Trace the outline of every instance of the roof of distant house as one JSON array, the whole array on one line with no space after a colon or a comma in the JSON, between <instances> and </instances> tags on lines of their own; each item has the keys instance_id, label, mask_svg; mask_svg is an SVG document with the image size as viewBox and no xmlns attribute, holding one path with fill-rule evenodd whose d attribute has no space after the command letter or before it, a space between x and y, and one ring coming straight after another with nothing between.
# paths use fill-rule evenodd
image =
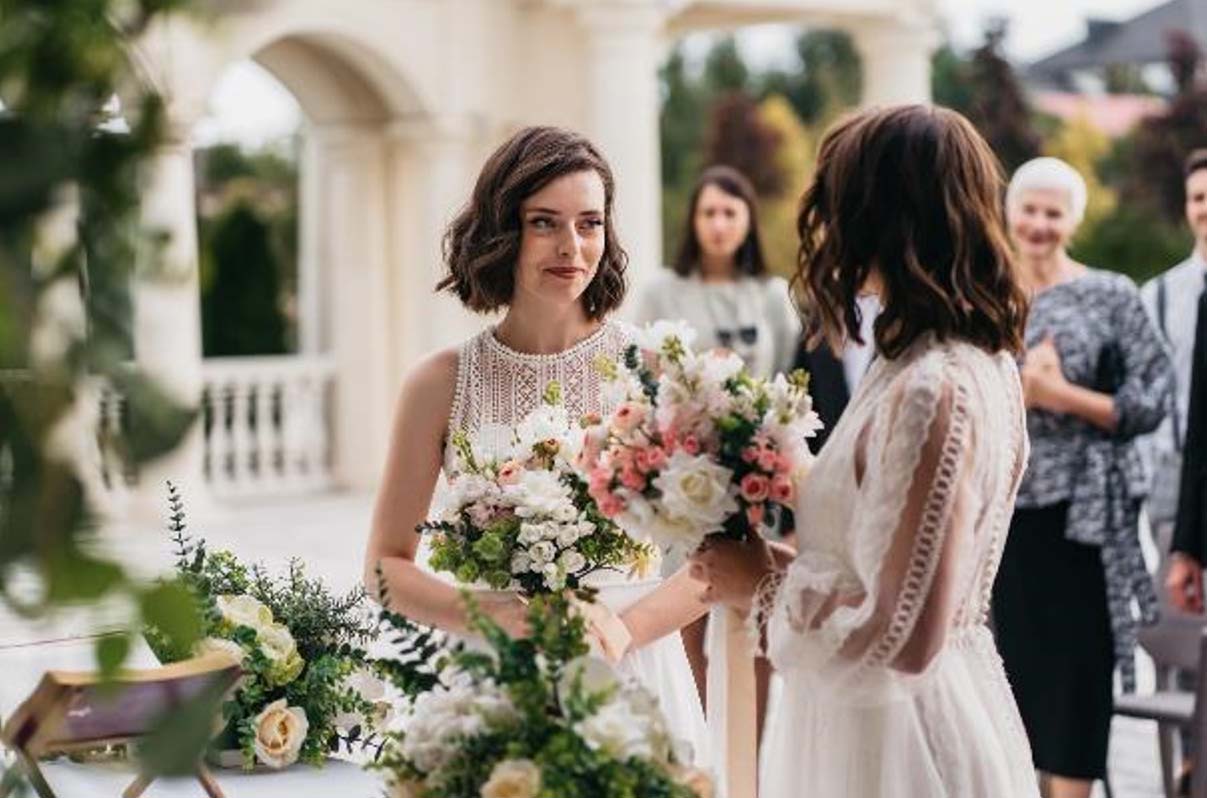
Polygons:
<instances>
[{"instance_id":1,"label":"roof of distant house","mask_svg":"<svg viewBox=\"0 0 1207 798\"><path fill-rule=\"evenodd\" d=\"M1101 132L1111 137L1117 137L1127 133L1145 117L1161 113L1167 105L1164 99L1149 95L1117 94L1089 95L1056 91L1036 91L1031 94L1032 103L1038 110L1066 121L1071 121L1079 117L1083 118Z\"/></svg>"},{"instance_id":2,"label":"roof of distant house","mask_svg":"<svg viewBox=\"0 0 1207 798\"><path fill-rule=\"evenodd\" d=\"M1084 40L1033 63L1025 72L1031 81L1062 84L1061 76L1072 70L1099 68L1112 64L1144 64L1164 61L1167 56L1167 34L1174 30L1182 30L1192 35L1202 49L1207 52L1207 0L1170 0L1128 20L1114 21L1088 18L1088 34Z\"/></svg>"}]
</instances>

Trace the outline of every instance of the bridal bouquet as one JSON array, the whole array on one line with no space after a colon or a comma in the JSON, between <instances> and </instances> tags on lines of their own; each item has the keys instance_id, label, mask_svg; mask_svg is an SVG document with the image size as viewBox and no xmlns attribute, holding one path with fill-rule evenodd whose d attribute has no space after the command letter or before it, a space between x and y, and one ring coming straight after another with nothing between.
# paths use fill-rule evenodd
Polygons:
<instances>
[{"instance_id":1,"label":"bridal bouquet","mask_svg":"<svg viewBox=\"0 0 1207 798\"><path fill-rule=\"evenodd\" d=\"M299 760L316 765L342 746L372 744L376 730L388 716L384 682L377 677L364 647L377 637L377 625L365 605L363 588L337 597L319 580L307 577L300 562L293 560L286 575L274 578L258 566L247 567L228 551L209 551L204 540L194 539L186 532L182 504L175 487L169 486L172 538L176 547L176 577L196 598L202 610L201 641L184 651L177 640L157 628L148 628L144 634L158 658L165 663L220 651L241 664L244 673L235 691L223 705L224 728L214 741L212 755L220 765L252 769L257 763L278 770Z\"/></svg>"},{"instance_id":2,"label":"bridal bouquet","mask_svg":"<svg viewBox=\"0 0 1207 798\"><path fill-rule=\"evenodd\" d=\"M487 650L472 652L461 646L432 664L430 634L387 610L397 640L424 653L406 650L393 659L397 686L409 698L398 714L380 759L370 767L387 771L393 798L536 798L544 795L565 798L619 798L633 796L661 796L665 798L710 798L714 792L708 775L690 766L691 752L672 737L653 697L639 687L617 684L611 670L600 661L587 658L583 619L572 612L566 596L547 595L534 598L529 610L530 638L514 639L471 606L471 623L486 641Z\"/></svg>"},{"instance_id":3,"label":"bridal bouquet","mask_svg":"<svg viewBox=\"0 0 1207 798\"><path fill-rule=\"evenodd\" d=\"M523 419L514 430L512 446L503 458L489 461L478 458L464 434L455 434L451 441L459 458L456 473L450 480L449 495L437 519L420 525L419 532L430 537L431 555L429 563L434 570L452 573L460 584L484 584L496 590L514 590L526 596L582 589L585 576L606 569L643 572L650 567L655 550L632 539L599 509L573 465L581 435L560 402L560 387L552 382L545 391L543 404Z\"/></svg>"},{"instance_id":4,"label":"bridal bouquet","mask_svg":"<svg viewBox=\"0 0 1207 798\"><path fill-rule=\"evenodd\" d=\"M620 363L603 358L598 364L617 410L587 426L576 462L602 514L629 529L641 529L664 549L693 550L710 534L743 539L750 531L775 522L781 509L793 505L797 481L813 459L805 442L822 427L809 395L807 373L800 371L766 380L752 378L737 355L718 351L694 353L690 347L696 333L686 325L660 321L643 329Z\"/></svg>"}]
</instances>

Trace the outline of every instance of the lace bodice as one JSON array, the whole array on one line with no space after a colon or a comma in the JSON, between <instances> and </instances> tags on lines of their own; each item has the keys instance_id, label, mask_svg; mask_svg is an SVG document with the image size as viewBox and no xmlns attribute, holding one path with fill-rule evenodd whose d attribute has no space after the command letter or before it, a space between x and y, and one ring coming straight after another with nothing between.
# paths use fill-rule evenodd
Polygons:
<instances>
[{"instance_id":1,"label":"lace bodice","mask_svg":"<svg viewBox=\"0 0 1207 798\"><path fill-rule=\"evenodd\" d=\"M1011 509L1027 455L1024 412L1016 364L1005 352L994 356L968 345L924 340L896 360L878 359L861 385L801 489L797 516L800 553L772 594L767 643L778 669L805 668L827 682L837 695L877 701L909 685L945 645L984 625Z\"/></svg>"},{"instance_id":2,"label":"lace bodice","mask_svg":"<svg viewBox=\"0 0 1207 798\"><path fill-rule=\"evenodd\" d=\"M588 337L563 352L545 355L526 354L513 350L499 341L492 326L463 344L459 353L456 390L448 430L466 432L478 455L489 458L507 448L514 426L538 405L545 389L551 381L559 382L564 403L571 418L578 418L586 414L610 412L602 388L602 378L594 364L599 356L619 359L632 339L627 328L619 322L608 321ZM452 473L455 465L451 448L446 445L444 460L446 473Z\"/></svg>"}]
</instances>

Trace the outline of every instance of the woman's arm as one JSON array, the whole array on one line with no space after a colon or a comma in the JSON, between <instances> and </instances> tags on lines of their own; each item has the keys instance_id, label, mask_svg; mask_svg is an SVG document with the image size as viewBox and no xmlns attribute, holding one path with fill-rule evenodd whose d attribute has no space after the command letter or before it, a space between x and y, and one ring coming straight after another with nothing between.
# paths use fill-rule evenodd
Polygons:
<instances>
[{"instance_id":1,"label":"woman's arm","mask_svg":"<svg viewBox=\"0 0 1207 798\"><path fill-rule=\"evenodd\" d=\"M380 565L391 607L414 621L458 633L467 631L467 616L459 590L418 567L414 560L420 538L415 527L425 520L441 467L449 410L453 403L457 368L457 351L449 350L435 354L417 366L405 381L396 412L388 457L378 494L364 564L364 581L371 595L378 595L378 569ZM482 610L503 625L511 634L523 634L525 611L517 599L492 595L483 597Z\"/></svg>"},{"instance_id":2,"label":"woman's arm","mask_svg":"<svg viewBox=\"0 0 1207 798\"><path fill-rule=\"evenodd\" d=\"M679 630L707 613L710 604L702 597L708 585L691 577L688 572L688 566L684 566L655 589L619 615L632 637L630 648L638 648Z\"/></svg>"}]
</instances>

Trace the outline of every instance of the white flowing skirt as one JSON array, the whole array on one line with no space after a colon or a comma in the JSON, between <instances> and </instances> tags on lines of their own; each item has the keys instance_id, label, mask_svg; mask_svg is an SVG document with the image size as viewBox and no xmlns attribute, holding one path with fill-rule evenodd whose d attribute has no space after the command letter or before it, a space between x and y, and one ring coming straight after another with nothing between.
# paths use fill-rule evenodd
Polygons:
<instances>
[{"instance_id":1,"label":"white flowing skirt","mask_svg":"<svg viewBox=\"0 0 1207 798\"><path fill-rule=\"evenodd\" d=\"M1039 791L1024 730L989 629L980 627L953 638L922 678L908 691L878 704L851 704L813 675L799 670L783 670L782 694L770 707L764 736L760 798L796 798L804 796L864 798L1038 798Z\"/></svg>"}]
</instances>

